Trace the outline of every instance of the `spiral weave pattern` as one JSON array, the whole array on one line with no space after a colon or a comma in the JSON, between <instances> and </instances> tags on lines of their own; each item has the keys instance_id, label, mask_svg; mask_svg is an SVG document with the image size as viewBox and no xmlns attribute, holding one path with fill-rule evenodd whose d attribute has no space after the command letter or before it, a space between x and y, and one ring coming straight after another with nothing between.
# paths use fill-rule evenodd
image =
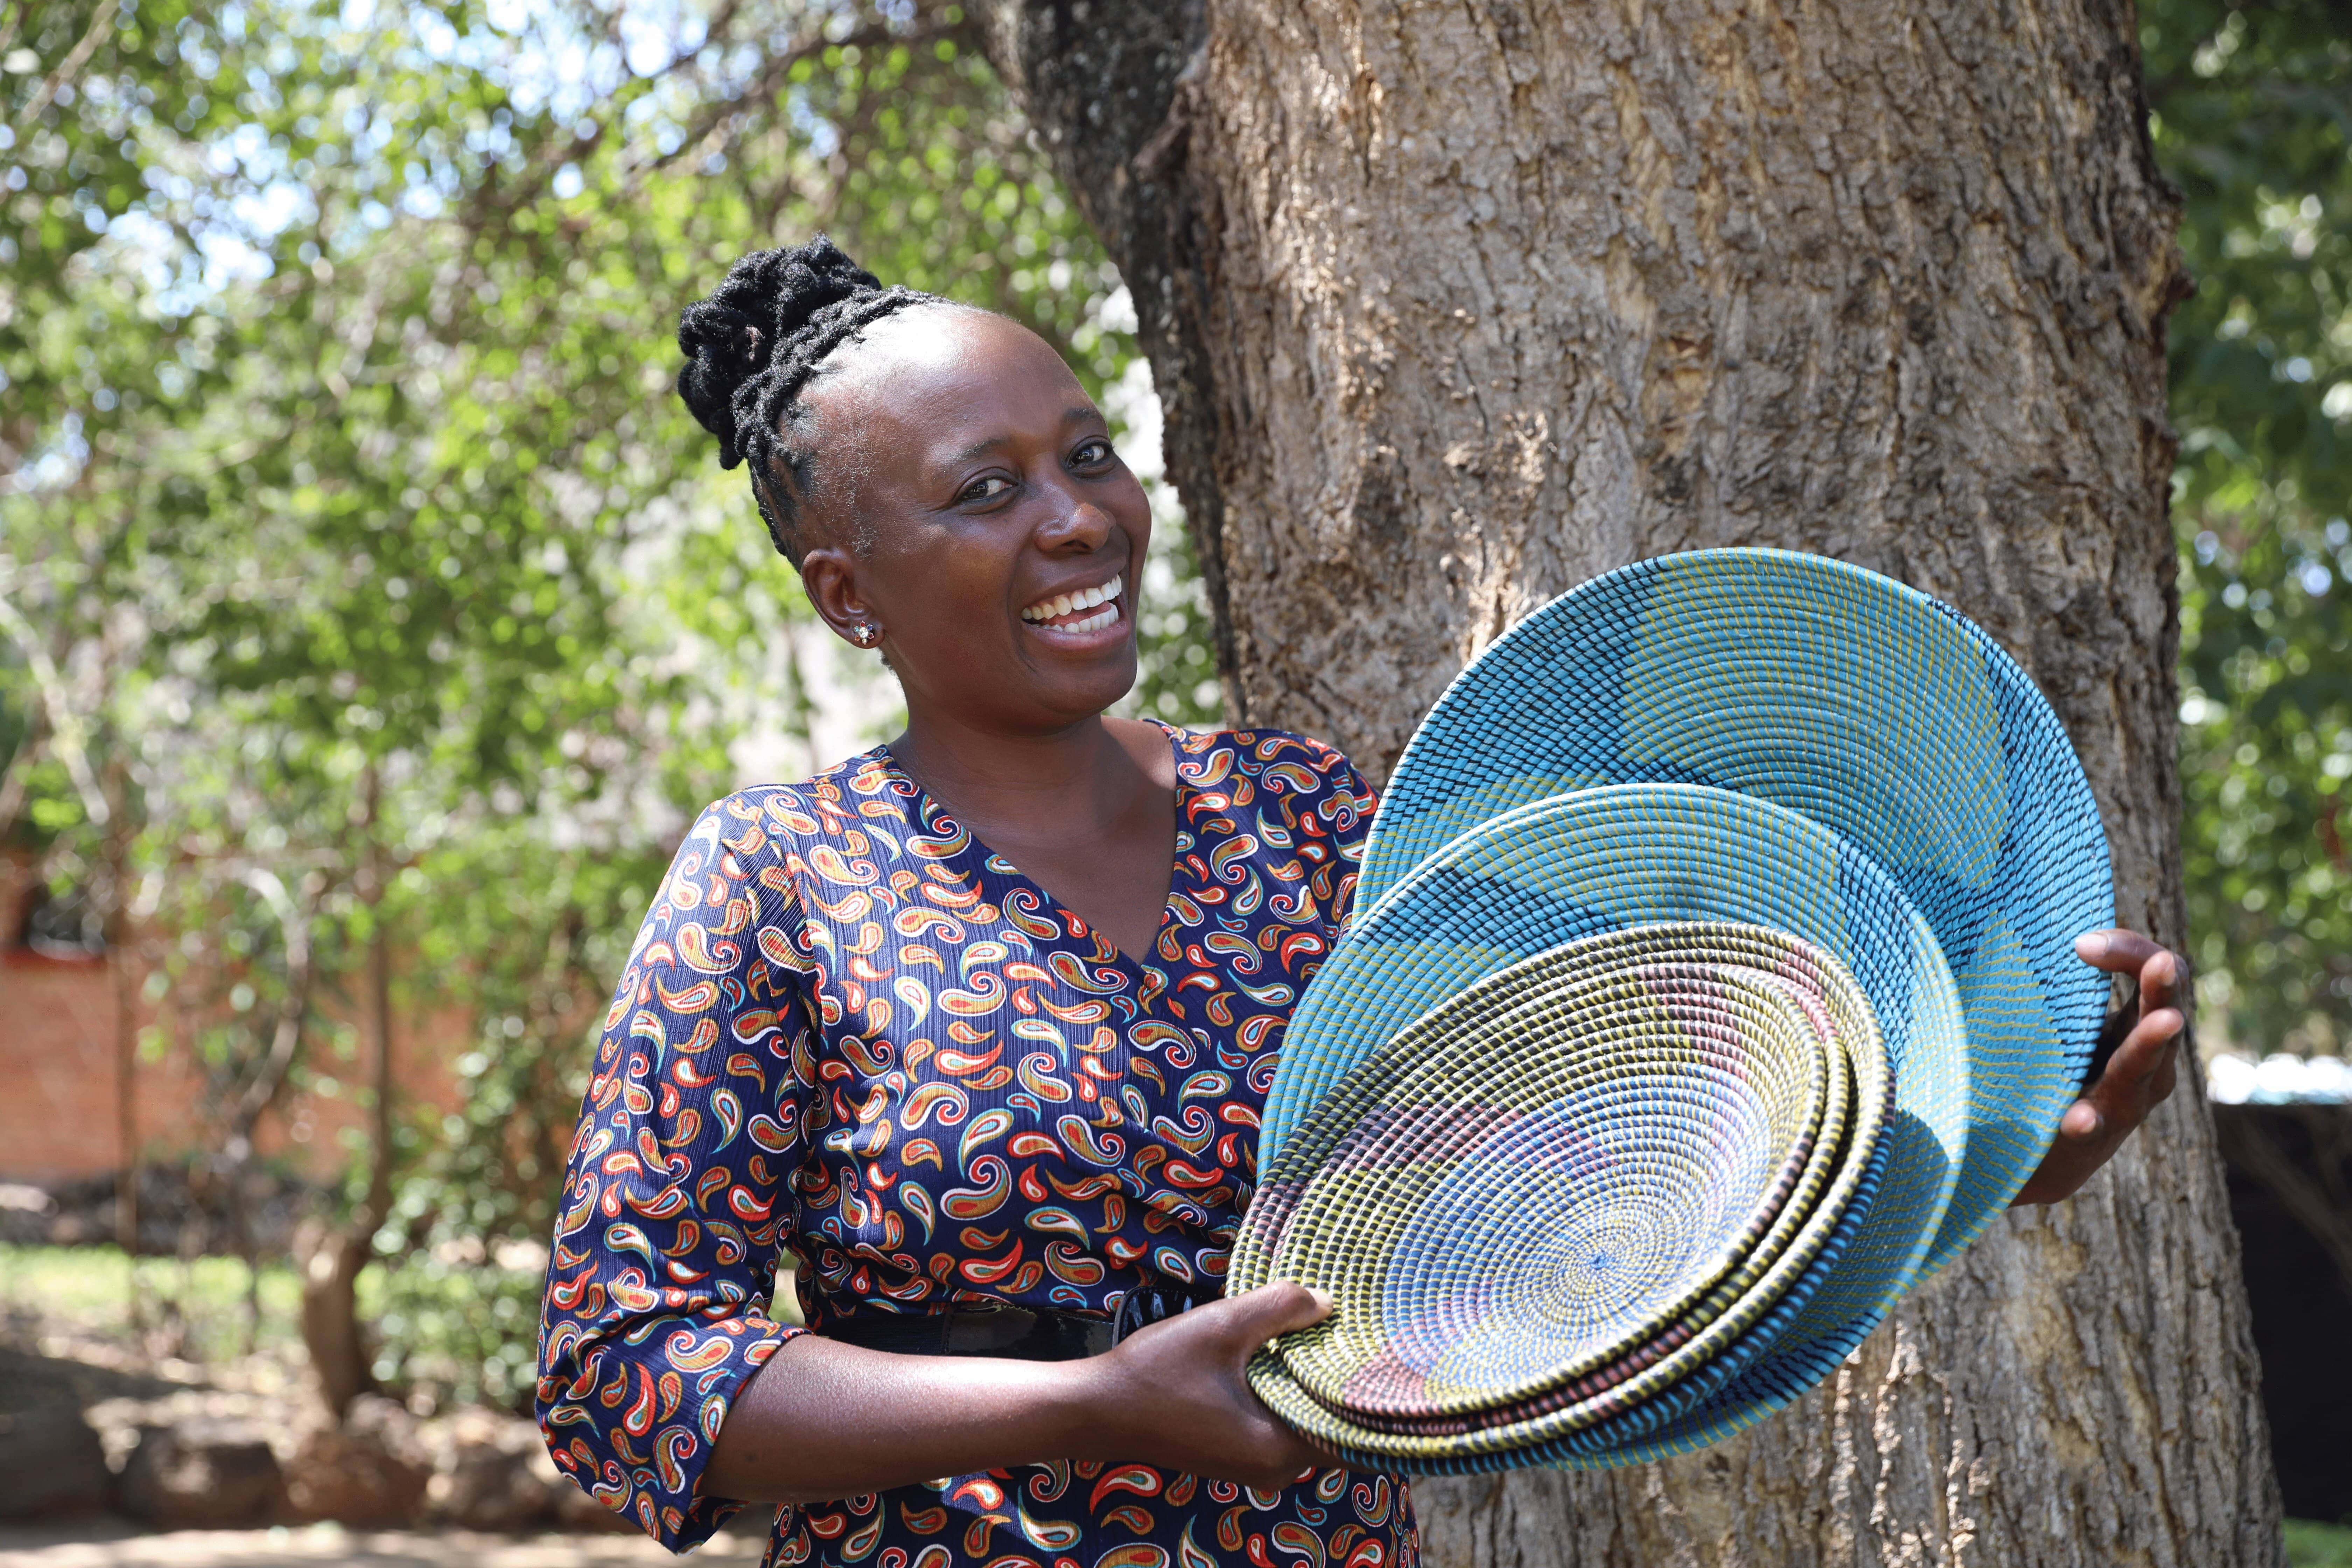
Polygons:
<instances>
[{"instance_id":1,"label":"spiral weave pattern","mask_svg":"<svg viewBox=\"0 0 2352 1568\"><path fill-rule=\"evenodd\" d=\"M1332 1291L1335 1315L1254 1360L1251 1383L1282 1418L1363 1464L1444 1473L1531 1464L1614 1466L1699 1447L1755 1423L1829 1373L1916 1281L1977 1235L2032 1170L2083 1076L2105 988L2070 952L2074 934L2113 921L2105 844L2080 768L2040 692L1978 626L1927 596L1857 568L1780 552L1733 550L1664 558L1600 578L1532 616L1461 675L1406 749L1374 822L1350 929L1298 1005L1265 1117L1260 1186L1237 1238L1231 1289L1290 1276Z\"/></svg>"}]
</instances>

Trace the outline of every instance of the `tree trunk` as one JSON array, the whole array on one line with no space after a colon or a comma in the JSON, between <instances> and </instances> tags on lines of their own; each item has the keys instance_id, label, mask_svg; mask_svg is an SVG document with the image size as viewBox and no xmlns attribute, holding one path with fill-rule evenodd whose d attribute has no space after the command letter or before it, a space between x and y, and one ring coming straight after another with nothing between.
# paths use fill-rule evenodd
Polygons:
<instances>
[{"instance_id":1,"label":"tree trunk","mask_svg":"<svg viewBox=\"0 0 2352 1568\"><path fill-rule=\"evenodd\" d=\"M355 1397L377 1387L356 1302L357 1278L372 1258L374 1235L390 1214L394 1147L394 1051L390 989L389 939L382 907L389 873L382 841L380 774L373 761L364 770L362 782L365 859L360 882L361 897L371 911L365 1004L372 1046L373 1101L371 1108L367 1188L356 1213L340 1228L321 1224L306 1226L295 1250L302 1262L301 1331L320 1396L339 1421Z\"/></svg>"},{"instance_id":2,"label":"tree trunk","mask_svg":"<svg viewBox=\"0 0 2352 1568\"><path fill-rule=\"evenodd\" d=\"M2178 945L2182 936L2163 320L2185 287L2172 242L2177 201L2153 165L2127 0L1903 0L1381 3L1378 0L1225 0L1150 6L999 0L989 42L1131 286L1168 417L1168 455L1208 577L1232 716L1328 737L1379 777L1454 671L1528 610L1603 569L1675 549L1746 542L1817 551L1887 573L1958 604L2020 657L2063 715L2105 814L2123 920ZM1419 1485L1428 1558L1441 1568L1748 1563L2233 1564L2279 1561L2278 1513L2241 1279L2209 1117L2188 1072L2183 1088L2106 1173L2068 1205L2013 1214L1905 1306L1814 1395L1741 1439L1670 1464L1601 1475L1537 1474Z\"/></svg>"},{"instance_id":3,"label":"tree trunk","mask_svg":"<svg viewBox=\"0 0 2352 1568\"><path fill-rule=\"evenodd\" d=\"M110 985L116 1134L120 1161L115 1214L117 1242L128 1260L129 1320L135 1329L144 1322L144 1295L136 1261L140 1252L140 1191L143 1179L143 1143L138 1126L137 1083L138 1034L136 959L129 911L131 832L127 781L120 761L108 766L104 786L108 806L102 871L96 883L96 895L102 902L102 941Z\"/></svg>"},{"instance_id":4,"label":"tree trunk","mask_svg":"<svg viewBox=\"0 0 2352 1568\"><path fill-rule=\"evenodd\" d=\"M307 1222L299 1231L293 1247L301 1267L299 1327L316 1392L331 1415L340 1422L355 1397L376 1387L357 1309L356 1289L359 1273L370 1259L373 1227L362 1228L356 1220L341 1227L318 1220Z\"/></svg>"}]
</instances>

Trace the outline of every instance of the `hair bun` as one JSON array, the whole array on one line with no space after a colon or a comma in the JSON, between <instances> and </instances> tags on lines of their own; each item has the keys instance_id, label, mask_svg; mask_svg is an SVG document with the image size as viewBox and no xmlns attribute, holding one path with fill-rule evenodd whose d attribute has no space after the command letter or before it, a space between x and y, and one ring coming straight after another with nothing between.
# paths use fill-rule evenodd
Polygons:
<instances>
[{"instance_id":1,"label":"hair bun","mask_svg":"<svg viewBox=\"0 0 2352 1568\"><path fill-rule=\"evenodd\" d=\"M883 292L877 278L857 265L826 236L821 234L803 245L749 253L738 260L710 296L681 310L677 339L688 362L678 374L677 392L700 424L721 440L721 468L732 468L741 461L736 393L773 363L779 346L802 334L819 312L847 300Z\"/></svg>"},{"instance_id":2,"label":"hair bun","mask_svg":"<svg viewBox=\"0 0 2352 1568\"><path fill-rule=\"evenodd\" d=\"M803 245L745 257L730 272L730 279L750 263L772 262L774 280L772 287L773 331L779 342L793 338L825 307L861 296L883 292L877 278L856 264L826 236L820 234Z\"/></svg>"},{"instance_id":3,"label":"hair bun","mask_svg":"<svg viewBox=\"0 0 2352 1568\"><path fill-rule=\"evenodd\" d=\"M717 290L681 311L677 338L688 361L677 376L677 392L699 422L719 438L723 468L750 464L754 496L775 547L796 565L803 557L794 525L800 497L813 486L813 452L794 447L782 427L794 421L800 394L833 353L884 316L912 306L948 302L904 285L887 289L822 234L802 246L751 253L735 263Z\"/></svg>"}]
</instances>

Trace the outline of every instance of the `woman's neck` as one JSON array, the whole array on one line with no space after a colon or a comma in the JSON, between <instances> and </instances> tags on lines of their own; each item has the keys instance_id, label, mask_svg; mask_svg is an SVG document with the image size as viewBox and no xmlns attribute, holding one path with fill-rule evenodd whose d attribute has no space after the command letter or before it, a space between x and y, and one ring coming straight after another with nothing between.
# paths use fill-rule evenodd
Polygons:
<instances>
[{"instance_id":1,"label":"woman's neck","mask_svg":"<svg viewBox=\"0 0 2352 1568\"><path fill-rule=\"evenodd\" d=\"M1153 725L1097 717L1045 736L989 733L960 722L914 722L889 748L898 765L985 845L1107 936L1124 952L1141 961L1150 950L1169 897L1176 833L1175 761L1166 735Z\"/></svg>"},{"instance_id":2,"label":"woman's neck","mask_svg":"<svg viewBox=\"0 0 2352 1568\"><path fill-rule=\"evenodd\" d=\"M1152 769L1138 757L1133 730L1145 729L1160 753L1166 754L1165 739L1149 726L1119 725L1129 733L1121 736L1099 715L1050 733L1011 734L929 716L916 716L888 748L901 769L984 837L1025 843L1050 837L1087 838L1105 832L1133 809L1138 794L1173 787L1172 765Z\"/></svg>"}]
</instances>

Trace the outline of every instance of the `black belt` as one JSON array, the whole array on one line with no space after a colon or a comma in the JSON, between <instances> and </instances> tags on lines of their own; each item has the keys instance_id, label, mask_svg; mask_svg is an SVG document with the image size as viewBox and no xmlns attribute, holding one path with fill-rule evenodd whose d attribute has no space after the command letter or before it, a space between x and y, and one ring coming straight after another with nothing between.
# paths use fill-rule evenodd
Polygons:
<instances>
[{"instance_id":1,"label":"black belt","mask_svg":"<svg viewBox=\"0 0 2352 1568\"><path fill-rule=\"evenodd\" d=\"M1000 1357L1042 1361L1079 1360L1108 1352L1129 1333L1216 1298L1146 1286L1125 1296L1117 1313L1108 1319L1051 1309L1017 1307L1010 1304L960 1304L929 1313L864 1312L826 1322L814 1331L824 1337L888 1353Z\"/></svg>"}]
</instances>

